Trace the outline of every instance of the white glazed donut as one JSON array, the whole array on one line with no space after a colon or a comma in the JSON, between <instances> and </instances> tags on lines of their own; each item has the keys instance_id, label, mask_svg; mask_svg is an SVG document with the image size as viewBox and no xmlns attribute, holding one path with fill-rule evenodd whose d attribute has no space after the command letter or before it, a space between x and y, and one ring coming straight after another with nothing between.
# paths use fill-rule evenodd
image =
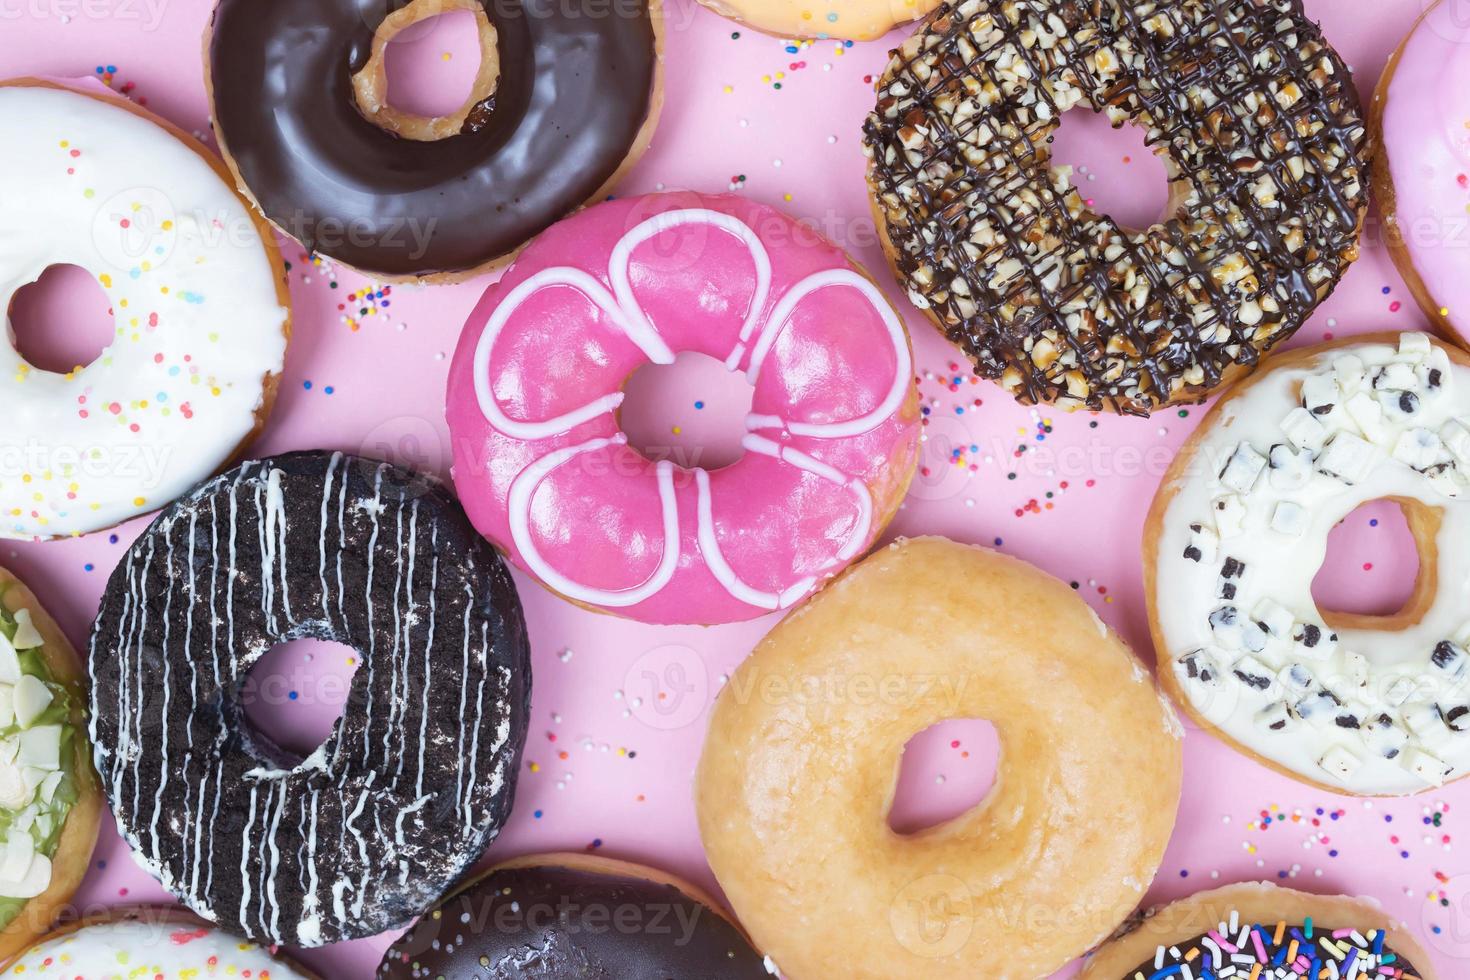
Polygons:
<instances>
[{"instance_id":1,"label":"white glazed donut","mask_svg":"<svg viewBox=\"0 0 1470 980\"><path fill-rule=\"evenodd\" d=\"M1145 537L1144 572L1162 681L1200 723L1281 772L1331 790L1364 795L1409 795L1465 774L1470 764L1470 547L1470 357L1419 332L1354 338L1286 354L1218 404L1176 460L1156 499ZM1310 591L1333 527L1362 505L1385 498L1402 505L1423 559L1416 594L1402 611L1387 618L1319 611Z\"/></svg>"},{"instance_id":2,"label":"white glazed donut","mask_svg":"<svg viewBox=\"0 0 1470 980\"><path fill-rule=\"evenodd\" d=\"M55 537L96 531L157 508L220 468L256 429L269 409L286 347L288 328L284 274L275 245L203 147L120 98L27 78L0 86L0 302L7 309L16 292L56 264L76 264L98 280L111 302L117 333L94 363L60 375L27 364L12 343L0 343L0 402L7 410L0 432L0 537Z\"/></svg>"}]
</instances>

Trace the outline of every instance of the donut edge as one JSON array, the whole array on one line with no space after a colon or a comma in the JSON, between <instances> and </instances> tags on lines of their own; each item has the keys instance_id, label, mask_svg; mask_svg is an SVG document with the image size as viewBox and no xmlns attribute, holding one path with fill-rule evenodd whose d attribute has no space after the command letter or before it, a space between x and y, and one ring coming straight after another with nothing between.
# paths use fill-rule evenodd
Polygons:
<instances>
[{"instance_id":1,"label":"donut edge","mask_svg":"<svg viewBox=\"0 0 1470 980\"><path fill-rule=\"evenodd\" d=\"M619 166L589 198L547 223L548 227L607 198L639 162L650 146L663 112L666 69L665 47L667 35L664 0L646 0L654 35L653 76L645 119ZM202 36L203 79L210 112L210 124L230 183L239 197L247 203L253 219L289 241L302 244L268 218L242 175L222 131L215 119L215 91L211 51L217 8L212 8ZM469 269L432 271L404 274L392 274L351 265L329 255L333 262L366 278L389 284L414 283L429 285L453 285L506 269L537 236L533 236L510 250Z\"/></svg>"},{"instance_id":2,"label":"donut edge","mask_svg":"<svg viewBox=\"0 0 1470 980\"><path fill-rule=\"evenodd\" d=\"M39 88L69 92L131 113L159 127L201 158L240 202L260 237L266 258L274 274L278 304L284 313L281 330L286 346L280 370L263 376L259 406L255 410L254 423L216 469L204 476L205 480L227 471L243 459L247 449L261 433L273 413L293 334L293 311L286 268L272 228L262 220L252 202L240 194L230 173L204 144L178 126L120 95L109 96L36 76L22 76L0 81L0 87ZM88 529L80 534L93 534L112 529L137 518L158 513L172 501L164 501L151 509L139 512L115 524ZM69 532L42 537L38 540L57 540L78 536Z\"/></svg>"},{"instance_id":3,"label":"donut edge","mask_svg":"<svg viewBox=\"0 0 1470 980\"><path fill-rule=\"evenodd\" d=\"M101 782L95 771L85 723L87 699L85 672L75 650L52 616L24 581L4 568L0 568L0 590L6 610L30 609L33 624L43 637L41 655L54 681L68 688L77 705L72 721L74 732L74 773L79 798L68 813L52 862L53 873L50 885L42 894L28 901L12 921L0 932L0 964L7 964L38 942L71 907L71 900L90 869L92 855L99 836L103 806Z\"/></svg>"},{"instance_id":4,"label":"donut edge","mask_svg":"<svg viewBox=\"0 0 1470 980\"><path fill-rule=\"evenodd\" d=\"M710 892L675 873L632 861L582 852L550 851L525 854L496 863L467 877L425 912L426 916L481 885L497 872L522 869L555 868L608 876L632 878L672 887L686 898L699 904L733 927L757 955L765 955L727 905L716 900ZM381 976L393 949L391 945L384 953L377 975ZM409 926L409 933L422 921L422 916Z\"/></svg>"},{"instance_id":5,"label":"donut edge","mask_svg":"<svg viewBox=\"0 0 1470 980\"><path fill-rule=\"evenodd\" d=\"M1423 980L1438 980L1432 960L1416 938L1403 924L1391 918L1376 899L1343 895L1321 895L1284 888L1267 882L1250 881L1224 886L1142 912L1120 928L1114 936L1088 956L1076 980L1116 980L1151 958L1158 946L1179 943L1204 933L1236 911L1244 918L1261 922L1303 922L1307 917L1337 927L1369 927L1387 930L1387 946L1410 959Z\"/></svg>"},{"instance_id":6,"label":"donut edge","mask_svg":"<svg viewBox=\"0 0 1470 980\"><path fill-rule=\"evenodd\" d=\"M1395 266L1436 335L1441 339L1460 348L1470 349L1470 337L1459 332L1447 316L1440 312L1446 306L1436 301L1416 267L1398 223L1396 189L1383 128L1391 86L1409 43L1443 0L1436 0L1414 22L1387 62L1371 97L1369 113L1369 130L1378 150L1371 169L1371 195L1382 225L1383 242Z\"/></svg>"},{"instance_id":7,"label":"donut edge","mask_svg":"<svg viewBox=\"0 0 1470 980\"><path fill-rule=\"evenodd\" d=\"M131 905L115 907L101 913L80 917L34 938L24 947L0 960L0 970L6 970L30 950L45 943L61 939L90 927L116 923L141 922L153 925L170 925L178 927L204 929L234 938L233 934L181 907L157 905ZM280 951L256 944L262 952L292 970L305 980L327 980L283 955Z\"/></svg>"},{"instance_id":8,"label":"donut edge","mask_svg":"<svg viewBox=\"0 0 1470 980\"><path fill-rule=\"evenodd\" d=\"M740 0L699 0L700 4L710 11L744 28L755 30L771 37L786 40L825 40L839 36L828 32L788 29L793 25L789 18L750 16L741 7ZM891 14L879 20L889 25L880 29L865 30L850 34L839 32L841 37L855 41L872 41L880 39L896 29L927 18L945 0L917 0L913 8L913 13L901 19L893 19Z\"/></svg>"},{"instance_id":9,"label":"donut edge","mask_svg":"<svg viewBox=\"0 0 1470 980\"><path fill-rule=\"evenodd\" d=\"M1154 406L1149 415L1176 408L1201 404L1228 390L1261 367L1274 350L1290 341L1313 314L1332 294L1362 253L1362 236L1371 205L1371 188L1357 211L1357 222L1353 235L1353 244L1341 254L1343 264L1337 277L1319 286L1314 307L1291 333L1277 336L1268 347L1258 349L1258 358L1254 364L1234 363L1227 368L1216 385L1201 392L1182 393ZM891 272L901 292L907 295L907 286L899 265L899 250L892 240L879 198L880 190L876 181L876 167L870 158L865 167L868 203L879 241ZM1019 404L1055 408L1068 413L1109 414L1127 417L1112 396L1105 397L1103 411L1092 411L1082 404L1063 403L1054 398L1027 403L1000 385L997 379L986 379ZM1355 86L1350 85L1344 90L1351 93L1364 122L1365 140L1363 151L1371 178L1382 150L1378 135L1370 124ZM933 310L916 308L935 327L941 338L963 357L965 363L974 364L971 354L949 337L948 329ZM899 49L895 49L873 85L878 92L892 77L899 60ZM925 28L936 11L931 11L920 23L914 33Z\"/></svg>"},{"instance_id":10,"label":"donut edge","mask_svg":"<svg viewBox=\"0 0 1470 980\"><path fill-rule=\"evenodd\" d=\"M1210 722L1195 708L1172 668L1158 607L1158 566L1164 519L1177 494L1188 482L1185 476L1197 455L1205 434L1215 428L1226 406L1275 371L1295 367L1334 350L1371 343L1396 345L1404 331L1375 331L1292 350L1273 357L1265 369L1229 391L1208 411L1179 451L1160 484L1145 522L1142 546L1144 589L1150 633L1155 652L1155 672L1161 686L1198 729L1211 735L1236 752L1292 780L1332 794L1364 798L1406 799L1442 790L1470 774L1470 768L1439 786L1427 785L1409 796L1387 793L1355 793L1345 787L1307 776L1271 760L1238 742ZM1389 617L1372 617L1383 631L1394 632L1417 621L1416 603L1412 598L1408 607ZM1417 522L1410 522L1423 565L1433 565L1438 554L1437 541L1421 537L1423 529ZM1461 367L1470 368L1470 353L1439 340L1451 359ZM1325 617L1332 623L1352 622L1351 613Z\"/></svg>"}]
</instances>

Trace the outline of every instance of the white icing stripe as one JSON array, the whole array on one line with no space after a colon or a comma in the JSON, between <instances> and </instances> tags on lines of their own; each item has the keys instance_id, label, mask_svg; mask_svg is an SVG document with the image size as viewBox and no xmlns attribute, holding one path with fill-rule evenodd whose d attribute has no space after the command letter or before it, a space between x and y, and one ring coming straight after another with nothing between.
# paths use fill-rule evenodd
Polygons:
<instances>
[{"instance_id":1,"label":"white icing stripe","mask_svg":"<svg viewBox=\"0 0 1470 980\"><path fill-rule=\"evenodd\" d=\"M94 674L91 723L99 772L108 785L120 832L146 870L203 916L263 940L313 946L386 930L398 908L427 905L492 838L508 801L499 798L511 735L521 727L518 690L506 665L525 651L499 624L505 598L491 590L511 587L489 549L465 524L440 512L445 503L388 466L323 456L313 469L292 458L242 466L151 526L119 570L88 650ZM384 641L355 684L376 699L351 700L326 744L295 766L276 762L276 751L238 723L244 708L233 696L250 665L274 644L303 636L361 638L371 608ZM333 559L309 551L340 538L311 522L331 518L331 493L343 494L351 481L352 551L378 578L366 589L360 576L338 632L319 616L343 606L312 594ZM452 705L479 684L474 723L496 731L488 754ZM212 672L202 667L205 621L210 623ZM197 573L206 548L213 551L208 583ZM476 633L484 644L476 663L466 654ZM487 675L493 672L505 682L486 694ZM217 524L229 513L228 545ZM371 740L364 759L358 728ZM462 663L458 692L452 666Z\"/></svg>"},{"instance_id":2,"label":"white icing stripe","mask_svg":"<svg viewBox=\"0 0 1470 980\"><path fill-rule=\"evenodd\" d=\"M563 448L548 454L526 468L511 485L507 504L513 538L529 568L556 591L578 600L600 605L619 607L634 605L656 594L668 584L677 568L680 550L680 533L672 463L662 460L656 467L665 539L663 553L657 568L643 584L628 590L612 591L588 587L567 578L546 562L536 546L530 525L530 513L534 492L551 472L578 456L627 442L626 437L620 434L616 437L595 439L577 446Z\"/></svg>"},{"instance_id":3,"label":"white icing stripe","mask_svg":"<svg viewBox=\"0 0 1470 980\"><path fill-rule=\"evenodd\" d=\"M556 418L540 421L509 420L491 390L490 362L494 346L509 319L530 296L544 288L560 285L576 287L608 316L654 363L669 363L675 358L634 296L629 276L633 250L664 231L690 224L705 224L735 236L748 248L756 273L756 284L738 339L725 363L728 370L736 371L760 322L771 288L771 260L757 233L737 217L706 209L686 209L660 214L637 225L614 246L609 271L613 294L587 273L568 267L554 267L534 274L512 289L496 306L476 346L472 375L481 412L496 429L517 439L533 440L561 435L590 420L615 412L624 399L621 392L602 396ZM512 483L507 504L512 538L528 568L554 590L579 601L610 607L628 607L656 595L672 578L679 561L678 513L669 461L657 463L665 539L664 556L654 574L643 584L627 590L596 589L579 584L550 566L536 546L529 515L535 490L550 472L579 455L627 442L622 433L554 451L530 464ZM790 288L771 311L752 352L746 378L755 385L767 355L802 301L822 288L856 288L880 315L895 351L895 381L876 408L857 419L827 423L794 422L773 415L749 414L747 430L781 429L798 436L840 438L866 434L898 411L910 385L912 360L904 327L884 296L868 279L849 269L832 269L807 276ZM708 498L708 473L695 467L700 492L698 541L712 574L733 597L765 609L783 608L813 588L817 579L805 577L779 593L764 592L747 585L731 569L717 545ZM851 489L861 511L857 526L836 557L847 562L860 551L872 526L872 497L866 486L809 455L759 437L747 437L746 447Z\"/></svg>"},{"instance_id":4,"label":"white icing stripe","mask_svg":"<svg viewBox=\"0 0 1470 980\"><path fill-rule=\"evenodd\" d=\"M850 270L838 269L814 274L796 284L778 302L752 353L747 378L752 385L756 384L765 359L778 336L789 322L798 304L809 295L823 288L844 287L858 289L880 315L889 334L897 361L894 381L880 405L863 417L832 423L785 422L768 416L751 415L746 422L749 429L781 426L794 435L824 438L839 438L861 435L877 427L898 410L907 394L910 382L911 360L906 331L886 299L868 279Z\"/></svg>"},{"instance_id":5,"label":"white icing stripe","mask_svg":"<svg viewBox=\"0 0 1470 980\"><path fill-rule=\"evenodd\" d=\"M639 332L634 339L655 363L671 363L675 356L659 335L634 295L629 279L632 252L639 245L665 231L689 224L705 224L738 238L748 249L755 268L756 282L739 335L741 344L747 341L758 323L770 290L771 270L769 255L756 233L742 221L730 215L707 209L684 209L661 213L637 225L615 245L610 262L609 275L615 295L624 315Z\"/></svg>"}]
</instances>

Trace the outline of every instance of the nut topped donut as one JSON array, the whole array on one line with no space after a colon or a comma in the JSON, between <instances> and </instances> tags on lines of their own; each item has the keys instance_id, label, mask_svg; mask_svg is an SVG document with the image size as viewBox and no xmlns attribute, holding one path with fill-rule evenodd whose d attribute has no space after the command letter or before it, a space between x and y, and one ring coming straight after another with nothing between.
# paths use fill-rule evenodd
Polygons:
<instances>
[{"instance_id":1,"label":"nut topped donut","mask_svg":"<svg viewBox=\"0 0 1470 980\"><path fill-rule=\"evenodd\" d=\"M190 908L233 932L264 943L310 947L371 935L404 925L438 900L495 839L510 810L529 713L529 651L520 605L507 569L439 483L389 464L331 453L293 453L241 466L203 485L162 514L136 542L110 579L91 641L92 731L98 768L121 833L141 863ZM252 666L277 644L304 637L332 640L354 647L361 660L344 713L325 743L303 760L293 759L246 719L240 692Z\"/></svg>"},{"instance_id":2,"label":"nut topped donut","mask_svg":"<svg viewBox=\"0 0 1470 980\"><path fill-rule=\"evenodd\" d=\"M1406 795L1441 785L1470 771L1470 549L1470 355L1418 333L1360 336L1277 356L1260 373L1222 398L1175 460L1156 497L1146 530L1143 559L1150 614L1163 683L1200 723L1281 772L1334 791L1366 795ZM1416 591L1402 611L1386 618L1321 610L1312 595L1312 581L1328 556L1328 533L1361 505L1391 499L1403 509L1422 559Z\"/></svg>"},{"instance_id":3,"label":"nut topped donut","mask_svg":"<svg viewBox=\"0 0 1470 980\"><path fill-rule=\"evenodd\" d=\"M273 224L306 247L380 279L458 281L497 266L557 219L605 195L648 146L661 105L663 17L656 0L436 0L311 0L218 0L208 33L205 67L218 142L241 184ZM388 102L387 46L405 28L450 10L466 10L475 18L482 60L471 94L458 112L429 119L398 111Z\"/></svg>"},{"instance_id":4,"label":"nut topped donut","mask_svg":"<svg viewBox=\"0 0 1470 980\"><path fill-rule=\"evenodd\" d=\"M878 85L878 104L864 126L869 185L888 257L910 298L989 376L1022 401L1145 415L1166 404L1198 400L1257 363L1262 353L1293 334L1355 258L1367 200L1369 142L1350 72L1294 0L1195 0L1143 5L1112 0L966 0L941 6L897 52ZM1064 112L1080 105L1142 127L1171 174L1171 213L1147 230L1128 229L1087 207L1065 168L1052 165L1049 144Z\"/></svg>"},{"instance_id":5,"label":"nut topped donut","mask_svg":"<svg viewBox=\"0 0 1470 980\"><path fill-rule=\"evenodd\" d=\"M646 622L713 624L748 619L795 604L873 545L899 506L917 464L919 413L907 332L888 300L844 252L818 233L774 209L731 195L667 194L602 203L553 226L525 251L505 277L487 291L466 324L450 371L447 398L456 487L475 526L543 584L572 601ZM753 393L739 460L719 468L650 459L629 445L618 414L628 377L647 363L667 364L686 351L710 356L747 381Z\"/></svg>"}]
</instances>

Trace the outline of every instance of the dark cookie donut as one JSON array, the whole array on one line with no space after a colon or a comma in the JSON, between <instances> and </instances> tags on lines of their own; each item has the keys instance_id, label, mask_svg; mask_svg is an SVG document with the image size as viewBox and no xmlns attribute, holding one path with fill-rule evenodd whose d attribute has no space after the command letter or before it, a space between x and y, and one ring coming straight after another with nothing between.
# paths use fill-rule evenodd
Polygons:
<instances>
[{"instance_id":1,"label":"dark cookie donut","mask_svg":"<svg viewBox=\"0 0 1470 980\"><path fill-rule=\"evenodd\" d=\"M530 673L527 633L515 588L503 564L439 483L385 463L326 453L294 453L241 466L205 484L164 512L136 542L110 579L91 641L92 733L98 769L124 838L167 889L208 919L257 941L310 947L380 933L408 922L439 898L495 838L510 809L528 720ZM298 764L247 721L238 693L252 665L277 643L304 637L334 640L356 648L361 660L344 714L322 747Z\"/></svg>"},{"instance_id":2,"label":"dark cookie donut","mask_svg":"<svg viewBox=\"0 0 1470 980\"><path fill-rule=\"evenodd\" d=\"M220 0L213 16L206 62L216 132L226 158L269 221L310 249L385 278L474 273L508 256L551 223L599 195L645 147L658 113L662 20L655 0ZM387 106L384 47L402 28L447 9L468 9L480 24L484 62L473 94L458 114L435 119L407 116Z\"/></svg>"},{"instance_id":3,"label":"dark cookie donut","mask_svg":"<svg viewBox=\"0 0 1470 980\"><path fill-rule=\"evenodd\" d=\"M497 867L440 904L390 948L377 971L381 980L530 980L587 980L604 977L619 980L768 980L774 972L733 923L718 912L692 886L652 869L587 855L555 854L523 858Z\"/></svg>"},{"instance_id":4,"label":"dark cookie donut","mask_svg":"<svg viewBox=\"0 0 1470 980\"><path fill-rule=\"evenodd\" d=\"M1144 415L1167 404L1199 400L1257 363L1262 353L1293 335L1353 261L1367 204L1370 144L1350 72L1295 0L1188 0L1142 5L1116 0L966 0L941 6L897 52L879 83L877 107L864 124L869 186L890 260L913 302L974 359L979 374L997 380L1020 400ZM1112 124L1137 123L1170 170L1171 213L1146 231L1129 230L1087 207L1063 168L1053 167L1048 146L1063 113L1078 105L1107 114Z\"/></svg>"}]
</instances>

